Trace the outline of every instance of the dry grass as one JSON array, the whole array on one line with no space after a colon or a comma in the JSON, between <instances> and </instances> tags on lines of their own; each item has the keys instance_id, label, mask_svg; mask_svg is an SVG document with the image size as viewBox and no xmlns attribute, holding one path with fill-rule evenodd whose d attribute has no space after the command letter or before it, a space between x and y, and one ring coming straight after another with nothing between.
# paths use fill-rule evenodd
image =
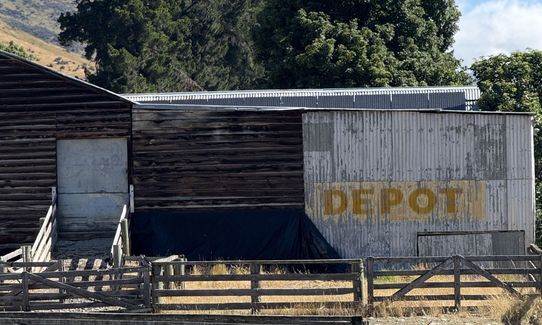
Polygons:
<instances>
[{"instance_id":1,"label":"dry grass","mask_svg":"<svg viewBox=\"0 0 542 325\"><path fill-rule=\"evenodd\" d=\"M8 44L11 41L22 47L37 58L37 63L51 68L62 73L84 79L85 77L84 66L90 69L94 69L94 64L84 58L79 54L70 52L59 46L47 42L34 36L14 28L0 20L0 42Z\"/></svg>"},{"instance_id":2,"label":"dry grass","mask_svg":"<svg viewBox=\"0 0 542 325\"><path fill-rule=\"evenodd\" d=\"M283 315L348 315L366 313L361 307L355 310L346 307L341 303L353 301L353 294L345 295L315 296L267 296L261 297L261 303L272 302L291 303L291 308L260 310L260 314ZM485 296L489 299L485 301L463 301L461 306L475 308L486 317L497 320L506 319L507 315L517 314L518 306L521 306L521 301L510 296L502 288L462 288L462 295L480 295ZM453 301L434 301L421 299L420 301L401 301L390 303L380 303L375 305L375 314L380 317L397 317L417 315L438 316L445 310L453 305ZM351 281L260 281L260 287L267 289L304 289L327 288L351 288ZM226 297L167 297L161 298L161 303L168 304L201 304L224 303L250 303L250 296L228 296ZM250 289L250 281L203 281L201 282L186 282L186 289L192 290L227 289ZM209 274L215 275L236 274L249 274L249 268L237 267L229 268L223 264L216 264L211 267L196 267L189 272L194 275ZM414 296L453 295L453 288L423 288L414 290L407 295ZM404 277L378 277L375 283L408 283L413 281L417 276L406 276ZM464 275L460 277L462 282L489 282L484 277L473 275ZM527 277L521 276L502 275L496 277L503 281L527 281ZM439 275L431 278L426 282L453 282L453 276L445 276ZM399 289L375 290L375 296L389 297ZM238 314L247 314L250 310L232 310L219 313ZM517 288L522 293L535 293L535 288ZM279 268L266 271L268 273L286 273L284 269ZM217 311L202 311L196 313L217 313ZM336 303L331 309L328 303Z\"/></svg>"}]
</instances>

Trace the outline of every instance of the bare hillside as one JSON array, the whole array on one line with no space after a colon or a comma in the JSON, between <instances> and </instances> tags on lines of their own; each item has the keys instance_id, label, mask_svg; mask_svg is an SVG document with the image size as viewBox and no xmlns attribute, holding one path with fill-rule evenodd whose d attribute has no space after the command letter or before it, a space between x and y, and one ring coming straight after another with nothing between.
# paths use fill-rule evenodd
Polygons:
<instances>
[{"instance_id":1,"label":"bare hillside","mask_svg":"<svg viewBox=\"0 0 542 325\"><path fill-rule=\"evenodd\" d=\"M94 65L79 54L70 52L59 46L36 37L28 33L18 30L4 22L0 18L0 43L8 43L11 41L21 46L37 58L37 62L41 64L52 68L60 72L83 79L85 79L84 66L92 70Z\"/></svg>"},{"instance_id":2,"label":"bare hillside","mask_svg":"<svg viewBox=\"0 0 542 325\"><path fill-rule=\"evenodd\" d=\"M48 42L58 43L57 38L59 27L57 20L61 13L75 9L74 0L0 0L0 19L15 28L35 36Z\"/></svg>"}]
</instances>

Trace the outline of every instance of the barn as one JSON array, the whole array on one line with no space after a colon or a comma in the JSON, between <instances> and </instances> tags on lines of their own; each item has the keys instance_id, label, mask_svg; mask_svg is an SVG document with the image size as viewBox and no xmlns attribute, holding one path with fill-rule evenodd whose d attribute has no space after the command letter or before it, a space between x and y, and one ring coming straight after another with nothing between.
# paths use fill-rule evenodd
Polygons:
<instances>
[{"instance_id":1,"label":"barn","mask_svg":"<svg viewBox=\"0 0 542 325\"><path fill-rule=\"evenodd\" d=\"M93 238L97 236L110 236L115 230L117 216L128 195L128 146L131 134L131 102L110 92L79 80L62 75L47 68L4 52L0 53L0 250L5 251L33 242L40 225L40 218L45 217L52 198L52 188L56 187L58 195L58 231L62 238Z\"/></svg>"},{"instance_id":2,"label":"barn","mask_svg":"<svg viewBox=\"0 0 542 325\"><path fill-rule=\"evenodd\" d=\"M116 94L1 51L0 56L0 181L0 248L7 250L32 242L54 195L57 203L57 254L68 243L85 242L87 250L72 245L73 254L107 254L124 205L131 205L130 228L133 253L150 255L185 254L191 259L305 258L416 255L522 253L534 239L534 179L532 115L474 112L466 90L439 91L432 89L393 94L328 91L328 96L309 92L296 96L281 95L278 104L258 105L258 95L241 98L243 103L151 101ZM348 107L328 107L336 100Z\"/></svg>"}]
</instances>

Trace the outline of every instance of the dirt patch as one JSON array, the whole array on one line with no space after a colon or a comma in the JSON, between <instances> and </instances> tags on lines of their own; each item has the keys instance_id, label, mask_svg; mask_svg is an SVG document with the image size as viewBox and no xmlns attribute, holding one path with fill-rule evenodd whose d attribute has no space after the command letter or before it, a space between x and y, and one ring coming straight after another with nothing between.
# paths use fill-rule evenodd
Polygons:
<instances>
[{"instance_id":1,"label":"dirt patch","mask_svg":"<svg viewBox=\"0 0 542 325\"><path fill-rule=\"evenodd\" d=\"M398 324L405 325L498 325L503 324L501 321L493 320L487 317L464 316L452 315L442 315L444 316L432 317L434 316L413 317L395 318L391 317L387 318L368 318L368 325L394 325Z\"/></svg>"}]
</instances>

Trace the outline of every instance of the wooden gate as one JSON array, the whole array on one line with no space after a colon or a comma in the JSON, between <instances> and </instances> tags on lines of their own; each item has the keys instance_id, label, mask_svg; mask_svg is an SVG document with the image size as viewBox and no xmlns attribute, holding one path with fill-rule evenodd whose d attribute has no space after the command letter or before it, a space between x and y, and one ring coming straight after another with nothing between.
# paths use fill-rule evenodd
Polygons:
<instances>
[{"instance_id":1,"label":"wooden gate","mask_svg":"<svg viewBox=\"0 0 542 325\"><path fill-rule=\"evenodd\" d=\"M446 301L451 302L451 307L459 309L464 301L486 300L493 296L505 293L514 296L531 296L540 295L539 291L541 287L541 256L482 256L472 257L455 256L451 257L416 257L394 258L368 258L366 263L367 271L368 304L371 308L380 302L411 301ZM427 294L419 289L430 289ZM385 267L392 264L396 269ZM482 289L475 293L476 288ZM477 263L486 265L480 267Z\"/></svg>"},{"instance_id":2,"label":"wooden gate","mask_svg":"<svg viewBox=\"0 0 542 325\"><path fill-rule=\"evenodd\" d=\"M135 268L125 268L102 270L93 270L33 273L25 272L14 274L0 274L0 310L9 311L19 310L24 311L102 307L112 307L113 309L142 310L150 308L150 271L148 267L139 267Z\"/></svg>"}]
</instances>

